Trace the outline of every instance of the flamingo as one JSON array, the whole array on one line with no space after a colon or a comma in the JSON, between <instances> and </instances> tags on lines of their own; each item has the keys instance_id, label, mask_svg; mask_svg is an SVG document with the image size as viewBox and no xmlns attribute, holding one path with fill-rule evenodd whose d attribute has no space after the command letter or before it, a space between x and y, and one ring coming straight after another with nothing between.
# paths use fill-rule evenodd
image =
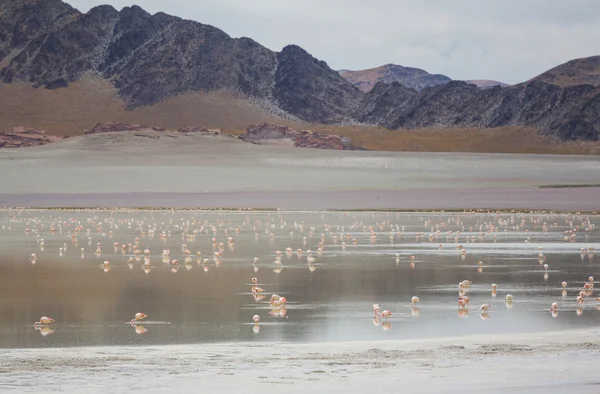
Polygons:
<instances>
[{"instance_id":1,"label":"flamingo","mask_svg":"<svg viewBox=\"0 0 600 394\"><path fill-rule=\"evenodd\" d=\"M34 326L49 325L53 324L55 321L55 320L49 317L44 316L40 318L40 320L34 323Z\"/></svg>"},{"instance_id":2,"label":"flamingo","mask_svg":"<svg viewBox=\"0 0 600 394\"><path fill-rule=\"evenodd\" d=\"M373 307L374 316L377 318L381 317L381 312L379 304L374 304Z\"/></svg>"},{"instance_id":3,"label":"flamingo","mask_svg":"<svg viewBox=\"0 0 600 394\"><path fill-rule=\"evenodd\" d=\"M253 285L251 290L253 294L260 294L264 292L264 289L258 287L257 282L257 278L253 276L252 281Z\"/></svg>"},{"instance_id":4,"label":"flamingo","mask_svg":"<svg viewBox=\"0 0 600 394\"><path fill-rule=\"evenodd\" d=\"M417 303L420 301L419 297L415 296L414 295L411 299L411 307L416 307Z\"/></svg>"},{"instance_id":5,"label":"flamingo","mask_svg":"<svg viewBox=\"0 0 600 394\"><path fill-rule=\"evenodd\" d=\"M134 324L138 324L144 320L147 316L146 314L140 312L135 314L134 319L132 319L130 323L133 325Z\"/></svg>"}]
</instances>

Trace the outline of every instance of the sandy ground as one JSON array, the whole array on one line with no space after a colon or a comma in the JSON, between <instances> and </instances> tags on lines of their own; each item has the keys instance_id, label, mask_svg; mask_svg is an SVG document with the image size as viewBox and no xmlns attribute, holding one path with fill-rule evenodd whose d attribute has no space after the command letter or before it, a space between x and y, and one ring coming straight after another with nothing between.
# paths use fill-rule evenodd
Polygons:
<instances>
[{"instance_id":1,"label":"sandy ground","mask_svg":"<svg viewBox=\"0 0 600 394\"><path fill-rule=\"evenodd\" d=\"M429 340L308 344L259 343L163 346L151 347L105 347L52 349L4 350L0 362L0 391L89 393L104 392L116 393L137 390L148 392L215 392L220 389L228 392L293 393L316 392L363 393L373 391L423 393L562 393L566 392L595 393L600 392L600 380L595 362L600 355L600 329L499 337L475 336Z\"/></svg>"}]
</instances>

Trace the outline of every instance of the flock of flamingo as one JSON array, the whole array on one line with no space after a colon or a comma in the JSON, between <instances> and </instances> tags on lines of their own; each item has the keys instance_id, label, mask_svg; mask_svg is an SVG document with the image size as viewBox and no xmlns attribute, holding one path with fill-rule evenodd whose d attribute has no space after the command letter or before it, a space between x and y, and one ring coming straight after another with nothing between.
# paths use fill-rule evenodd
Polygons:
<instances>
[{"instance_id":1,"label":"flock of flamingo","mask_svg":"<svg viewBox=\"0 0 600 394\"><path fill-rule=\"evenodd\" d=\"M66 236L75 247L85 238L91 247L93 231L102 239L110 239L119 228L134 229L137 235L131 243L113 242L114 254L132 269L137 265L147 274L157 267L152 261L153 254L149 248L141 248L142 240L155 237L164 242L176 234L181 236L181 259L173 258L170 248L164 249L160 255L162 263L176 273L182 265L188 268L195 264L208 271L210 265L221 266L227 254L224 242L219 242L218 237L223 237L231 251L235 248L235 236L240 235L240 228L251 228L256 238L262 233L273 240L287 230L291 239L301 241L304 248L312 241L317 252L308 249L287 247L284 252L274 250L273 272L280 273L284 266L281 256L296 254L313 273L317 268L315 256L321 258L325 250L340 247L345 251L349 244L358 246L367 234L369 244L377 243L377 239L387 235L392 242L410 235L420 242L438 243L438 249L450 246L456 249L464 261L468 253L468 244L488 236L494 242L507 229L522 232L525 244L533 242L526 225L532 225L542 233L558 228L558 220L565 227L563 242L574 243L583 238L588 241L595 228L590 216L575 214L562 215L546 213L524 215L516 213L511 214L487 213L491 220L478 219L474 225L466 225L465 220L479 213L439 214L439 223L433 221L434 214L420 216L421 225L430 232L405 233L405 227L389 220L390 216L402 219L401 213L373 213L372 218L378 220L370 226L362 221L356 221L349 225L331 225L324 223L319 237L316 226L308 227L305 222L287 223L281 212L269 213L266 220L252 220L252 216L245 216L243 221L236 225L230 220L225 221L211 213L213 220L201 219L202 212L196 212L192 218L181 218L179 224L173 217L167 221L135 219L133 214L126 218L117 219L110 213L101 218L94 211L88 219L83 221L74 217L62 219L69 211L49 216L50 224L44 222L45 217L36 217L26 211L20 211L12 217L12 221L26 223L25 234L35 234L40 252L46 250L42 233L61 234L66 231ZM261 287L257 277L251 277L251 295L258 303L268 297L269 316L287 318L286 298L275 293L269 293ZM473 282L467 278L458 284L457 308L459 317L466 317L469 312L470 300L468 294ZM593 296L594 278L590 275L576 294L577 314L582 315L585 300ZM195 242L197 237L212 234L212 257L207 259L201 251L192 253L188 244ZM390 320L394 312L373 304L373 324L387 330L391 328ZM45 336L53 332L54 319L43 315L33 326ZM144 323L147 314L138 311L129 323L139 335L145 333ZM539 245L536 258L544 271L546 280L549 265ZM476 310L482 319L490 318L491 304L483 304ZM413 295L410 305L412 317L418 315L420 298ZM580 248L581 257L593 260L595 247ZM96 242L93 255L100 259L110 254L103 252L102 242ZM257 314L252 317L253 332L259 333L261 317ZM105 260L99 267L107 273L118 263ZM558 317L558 302L552 302L549 309L553 317ZM505 294L506 308L512 308L514 299L513 294ZM67 243L63 243L57 252L61 258L67 252ZM415 256L411 255L407 260L410 268L416 268ZM567 297L567 281L562 281L562 299ZM492 283L490 291L494 298L498 292L498 285ZM256 256L252 262L253 271L257 273L259 260ZM30 257L30 262L35 265L39 257L34 252ZM483 272L483 262L477 260L477 272ZM403 260L400 253L396 253L396 265ZM81 257L86 257L86 248L80 247ZM353 212L343 212L340 217L350 217ZM12 227L2 226L6 230Z\"/></svg>"}]
</instances>

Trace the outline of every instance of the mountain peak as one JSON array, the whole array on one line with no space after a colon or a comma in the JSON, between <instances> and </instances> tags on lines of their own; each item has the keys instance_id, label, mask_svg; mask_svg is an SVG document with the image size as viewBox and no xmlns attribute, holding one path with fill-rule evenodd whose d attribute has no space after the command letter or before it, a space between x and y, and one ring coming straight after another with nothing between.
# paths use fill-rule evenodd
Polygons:
<instances>
[{"instance_id":1,"label":"mountain peak","mask_svg":"<svg viewBox=\"0 0 600 394\"><path fill-rule=\"evenodd\" d=\"M563 87L567 86L587 84L594 86L600 86L600 56L593 56L584 58L574 59L553 68L541 74L533 79L558 85Z\"/></svg>"},{"instance_id":2,"label":"mountain peak","mask_svg":"<svg viewBox=\"0 0 600 394\"><path fill-rule=\"evenodd\" d=\"M382 66L364 70L354 71L340 71L340 75L363 91L368 92L374 87L377 82L382 82L387 83L398 82L408 87L419 90L429 87L446 83L450 81L449 77L442 75L436 75L430 74L424 70L416 68L402 66L390 63Z\"/></svg>"}]
</instances>

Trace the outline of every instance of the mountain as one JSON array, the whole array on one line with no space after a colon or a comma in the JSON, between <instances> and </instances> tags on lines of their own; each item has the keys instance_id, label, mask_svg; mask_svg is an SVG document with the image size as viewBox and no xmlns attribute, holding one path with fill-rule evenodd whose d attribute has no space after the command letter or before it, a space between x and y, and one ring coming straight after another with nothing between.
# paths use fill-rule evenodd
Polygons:
<instances>
[{"instance_id":1,"label":"mountain","mask_svg":"<svg viewBox=\"0 0 600 394\"><path fill-rule=\"evenodd\" d=\"M287 46L278 54L247 38L233 39L217 28L161 13L150 15L138 6L126 7L119 11L110 6L98 6L83 14L59 0L0 0L0 77L4 83L25 82L48 89L64 88L90 72L113 84L129 109L155 104L171 97L188 92L226 90L238 92L246 96L265 100L304 120L329 123L344 120L349 108L361 96L361 92L328 67L326 63L315 59L299 47Z\"/></svg>"},{"instance_id":2,"label":"mountain","mask_svg":"<svg viewBox=\"0 0 600 394\"><path fill-rule=\"evenodd\" d=\"M491 88L497 86L504 87L509 86L511 85L501 82L492 80L480 79L478 80L465 80L466 83L472 84L478 87L478 88L485 89Z\"/></svg>"},{"instance_id":3,"label":"mountain","mask_svg":"<svg viewBox=\"0 0 600 394\"><path fill-rule=\"evenodd\" d=\"M525 83L503 88L480 89L474 85L459 81L452 81L446 84L424 89L420 91L406 87L397 82L390 85L380 82L365 96L352 115L361 122L377 124L392 129L407 129L453 127L462 128L466 127L489 128L504 126L534 126L539 128L543 134L553 136L563 140L588 140L595 141L599 139L600 97L600 89L590 85L580 85L564 87L535 80Z\"/></svg>"},{"instance_id":4,"label":"mountain","mask_svg":"<svg viewBox=\"0 0 600 394\"><path fill-rule=\"evenodd\" d=\"M420 90L424 88L447 83L452 79L444 75L436 74L430 74L424 70L392 64L388 64L380 67L357 71L339 70L340 75L364 92L368 92L374 87L377 82L382 82L387 83L398 82L410 88Z\"/></svg>"},{"instance_id":5,"label":"mountain","mask_svg":"<svg viewBox=\"0 0 600 394\"><path fill-rule=\"evenodd\" d=\"M530 127L562 140L599 140L600 126L600 89L595 70L599 57L574 60L519 85L481 89L474 85L412 68L388 65L363 72L342 72L346 78L298 46L288 45L279 52L272 51L249 38L232 38L215 27L161 13L151 15L138 6L126 7L119 11L109 6L98 6L83 14L60 0L0 0L0 125L2 129L17 126L25 126L59 133L76 134L98 122L127 122L174 128L192 125L240 130L254 123L304 122L330 124L348 123L381 126L389 129ZM361 89L345 78L354 79Z\"/></svg>"},{"instance_id":6,"label":"mountain","mask_svg":"<svg viewBox=\"0 0 600 394\"><path fill-rule=\"evenodd\" d=\"M569 86L586 84L596 86L600 86L600 56L586 57L588 58L575 59L553 68L534 78L536 80L561 86Z\"/></svg>"}]
</instances>

